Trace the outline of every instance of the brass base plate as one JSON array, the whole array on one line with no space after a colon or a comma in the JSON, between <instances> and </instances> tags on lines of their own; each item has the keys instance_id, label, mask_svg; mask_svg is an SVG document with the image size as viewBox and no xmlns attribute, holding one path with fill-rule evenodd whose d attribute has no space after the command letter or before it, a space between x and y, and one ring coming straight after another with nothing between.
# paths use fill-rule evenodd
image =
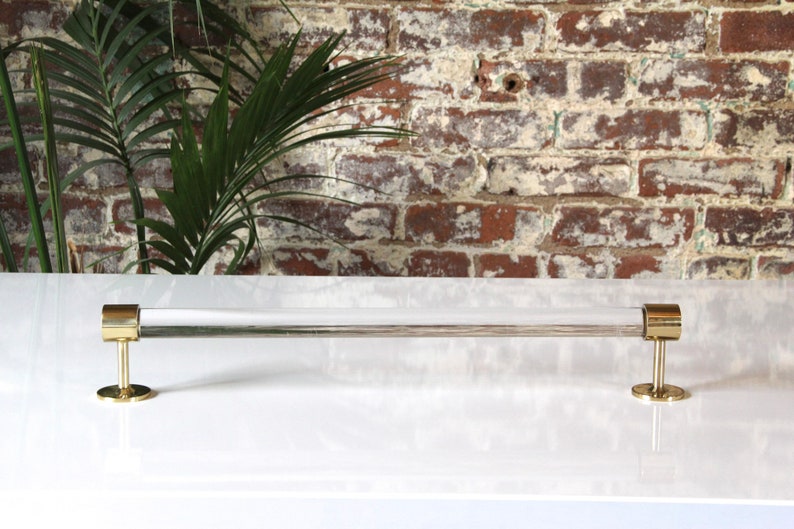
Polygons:
<instances>
[{"instance_id":1,"label":"brass base plate","mask_svg":"<svg viewBox=\"0 0 794 529\"><path fill-rule=\"evenodd\" d=\"M151 389L143 385L131 384L127 389L121 390L118 385L108 386L102 388L97 391L97 396L100 400L114 402L135 402L144 400L154 395Z\"/></svg>"},{"instance_id":2,"label":"brass base plate","mask_svg":"<svg viewBox=\"0 0 794 529\"><path fill-rule=\"evenodd\" d=\"M681 400L688 396L685 390L677 386L664 384L661 391L652 391L653 384L649 383L644 383L633 386L632 391L633 396L644 401L653 402L671 402Z\"/></svg>"}]
</instances>

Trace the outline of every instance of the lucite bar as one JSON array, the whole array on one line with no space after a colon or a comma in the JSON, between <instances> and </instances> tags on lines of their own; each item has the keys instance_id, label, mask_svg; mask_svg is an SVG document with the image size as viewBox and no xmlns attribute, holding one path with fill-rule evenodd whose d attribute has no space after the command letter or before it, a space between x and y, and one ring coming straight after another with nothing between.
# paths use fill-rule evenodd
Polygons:
<instances>
[{"instance_id":1,"label":"lucite bar","mask_svg":"<svg viewBox=\"0 0 794 529\"><path fill-rule=\"evenodd\" d=\"M317 308L249 309L171 309L140 308L140 337L165 337L300 336L314 336L323 335L347 337L366 336L381 336L388 337L411 336L443 337L462 336L480 337L499 336L554 337L562 336L581 337L640 337L644 335L643 312L641 308L596 308L556 310L517 308L508 310L487 308L440 310L417 308L322 309Z\"/></svg>"}]
</instances>

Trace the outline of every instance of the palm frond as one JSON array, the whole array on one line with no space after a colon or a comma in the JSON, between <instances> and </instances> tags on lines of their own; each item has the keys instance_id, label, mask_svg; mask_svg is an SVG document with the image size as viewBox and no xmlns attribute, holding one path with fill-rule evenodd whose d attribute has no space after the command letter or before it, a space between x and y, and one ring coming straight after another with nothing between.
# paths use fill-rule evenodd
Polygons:
<instances>
[{"instance_id":1,"label":"palm frond","mask_svg":"<svg viewBox=\"0 0 794 529\"><path fill-rule=\"evenodd\" d=\"M233 253L226 270L232 274L257 244L256 221L263 218L294 224L314 231L319 231L307 223L287 216L254 212L261 202L292 196L309 196L330 199L327 195L292 189L271 190L268 186L274 184L282 186L301 178L330 178L326 176L310 174L292 175L260 182L258 176L264 167L286 152L317 141L367 136L402 137L409 133L403 129L386 127L329 126L307 127L311 122L341 107L345 98L391 75L395 59L383 57L358 61L335 70L330 67L342 36L333 36L323 43L298 65L294 65L299 34L274 52L270 59L261 67L253 89L229 122L230 91L229 86L230 66L227 58L218 91L205 119L201 145L197 140L190 121L184 116L180 135L172 139L171 154L173 190L159 190L158 196L172 218L169 223L140 221L158 237L147 242L160 253L159 262L169 262L165 270L198 274L217 252L231 247Z\"/></svg>"},{"instance_id":2,"label":"palm frond","mask_svg":"<svg viewBox=\"0 0 794 529\"><path fill-rule=\"evenodd\" d=\"M61 184L58 165L58 159L52 109L46 74L44 67L44 51L34 45L31 56L32 60L33 78L42 121L44 140L46 168L54 234L55 253L58 272L64 273L69 271L69 253L66 241L63 212L61 206Z\"/></svg>"},{"instance_id":3,"label":"palm frond","mask_svg":"<svg viewBox=\"0 0 794 529\"><path fill-rule=\"evenodd\" d=\"M23 186L25 193L28 212L31 219L31 234L34 239L38 253L40 267L42 272L51 272L52 268L42 216L28 156L27 145L23 132L15 98L5 60L6 52L0 44L0 90L2 94L19 166ZM14 258L9 245L4 244L3 249L8 269L15 267Z\"/></svg>"}]
</instances>

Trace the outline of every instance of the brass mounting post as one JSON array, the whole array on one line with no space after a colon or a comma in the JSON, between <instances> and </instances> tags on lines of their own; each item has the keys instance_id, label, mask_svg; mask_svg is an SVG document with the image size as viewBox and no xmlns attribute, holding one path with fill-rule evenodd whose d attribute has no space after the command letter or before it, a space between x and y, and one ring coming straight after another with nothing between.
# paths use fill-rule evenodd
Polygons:
<instances>
[{"instance_id":1,"label":"brass mounting post","mask_svg":"<svg viewBox=\"0 0 794 529\"><path fill-rule=\"evenodd\" d=\"M653 382L635 385L632 389L632 394L641 400L653 402L673 402L684 398L688 395L682 388L664 383L666 355L666 343L670 340L678 340L681 335L682 320L680 308L677 304L647 304L643 306L644 339L654 343Z\"/></svg>"},{"instance_id":2,"label":"brass mounting post","mask_svg":"<svg viewBox=\"0 0 794 529\"><path fill-rule=\"evenodd\" d=\"M134 402L148 399L152 394L149 387L129 383L129 342L138 341L140 336L139 305L104 305L101 320L103 341L117 341L118 353L118 384L101 388L97 392L97 397L101 400L116 402Z\"/></svg>"}]
</instances>

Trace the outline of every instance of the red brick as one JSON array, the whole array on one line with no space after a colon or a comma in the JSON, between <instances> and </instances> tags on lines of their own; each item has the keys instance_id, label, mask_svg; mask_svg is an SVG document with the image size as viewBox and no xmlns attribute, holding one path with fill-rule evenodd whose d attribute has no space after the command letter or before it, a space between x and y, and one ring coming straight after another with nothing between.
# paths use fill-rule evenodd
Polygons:
<instances>
[{"instance_id":1,"label":"red brick","mask_svg":"<svg viewBox=\"0 0 794 529\"><path fill-rule=\"evenodd\" d=\"M535 60L518 63L496 61L480 60L476 76L476 81L480 89L480 100L486 102L500 102L517 101L520 96L527 96L531 98L563 98L567 95L568 63L564 61L540 60Z\"/></svg>"},{"instance_id":2,"label":"red brick","mask_svg":"<svg viewBox=\"0 0 794 529\"><path fill-rule=\"evenodd\" d=\"M719 45L722 52L727 53L740 53L762 51L794 51L794 13L785 13L778 11L745 11L731 11L723 13L720 22L720 40Z\"/></svg>"},{"instance_id":3,"label":"red brick","mask_svg":"<svg viewBox=\"0 0 794 529\"><path fill-rule=\"evenodd\" d=\"M629 193L631 182L631 166L627 160L620 158L598 158L584 157L578 158L519 156L499 156L490 159L487 166L488 176L486 187L489 192L498 194L528 196L559 196L564 195L617 196Z\"/></svg>"},{"instance_id":4,"label":"red brick","mask_svg":"<svg viewBox=\"0 0 794 529\"><path fill-rule=\"evenodd\" d=\"M711 256L694 260L688 267L687 272L687 278L692 279L750 279L750 260L747 258L736 258L721 256Z\"/></svg>"},{"instance_id":5,"label":"red brick","mask_svg":"<svg viewBox=\"0 0 794 529\"><path fill-rule=\"evenodd\" d=\"M582 99L600 99L613 102L624 98L627 78L626 65L620 62L597 61L599 62L586 62L581 65L581 76L579 86L579 94Z\"/></svg>"},{"instance_id":6,"label":"red brick","mask_svg":"<svg viewBox=\"0 0 794 529\"><path fill-rule=\"evenodd\" d=\"M545 117L535 112L515 109L501 109L497 110L483 109L469 111L458 108L421 107L416 110L411 127L418 135L412 142L418 146L433 149L443 149L456 148L462 150L468 150L472 148L506 148L539 149L551 142L552 132L549 127L554 119L550 116Z\"/></svg>"},{"instance_id":7,"label":"red brick","mask_svg":"<svg viewBox=\"0 0 794 529\"><path fill-rule=\"evenodd\" d=\"M621 256L615 266L614 277L618 279L628 279L642 277L647 278L662 275L662 260L654 255L644 254Z\"/></svg>"},{"instance_id":8,"label":"red brick","mask_svg":"<svg viewBox=\"0 0 794 529\"><path fill-rule=\"evenodd\" d=\"M413 277L468 277L470 262L468 257L465 253L448 251L415 250L408 259L407 274Z\"/></svg>"},{"instance_id":9,"label":"red brick","mask_svg":"<svg viewBox=\"0 0 794 529\"><path fill-rule=\"evenodd\" d=\"M758 261L758 279L790 279L794 278L794 260L790 259L768 256L761 256Z\"/></svg>"},{"instance_id":10,"label":"red brick","mask_svg":"<svg viewBox=\"0 0 794 529\"><path fill-rule=\"evenodd\" d=\"M481 277L529 278L533 278L538 277L538 266L536 257L523 255L514 257L509 255L501 254L483 254L478 257L476 269L476 276Z\"/></svg>"},{"instance_id":11,"label":"red brick","mask_svg":"<svg viewBox=\"0 0 794 529\"><path fill-rule=\"evenodd\" d=\"M638 92L655 99L677 101L683 99L710 100L724 101L728 100L773 101L785 98L789 66L787 62L735 61L715 60L657 60L646 63L638 80Z\"/></svg>"},{"instance_id":12,"label":"red brick","mask_svg":"<svg viewBox=\"0 0 794 529\"><path fill-rule=\"evenodd\" d=\"M323 240L329 237L341 241L373 240L393 238L396 219L396 207L389 204L370 204L354 205L342 202L315 200L296 200L286 200L270 201L266 204L264 213L289 218L314 228L316 232L295 224L276 220L264 220L260 223L266 225L272 232L272 237L287 239Z\"/></svg>"},{"instance_id":13,"label":"red brick","mask_svg":"<svg viewBox=\"0 0 794 529\"><path fill-rule=\"evenodd\" d=\"M557 146L566 149L647 150L649 149L678 150L687 150L700 149L706 145L708 125L705 113L697 111L673 111L649 109L629 109L605 112L591 111L566 113L562 118L560 136L557 140Z\"/></svg>"},{"instance_id":14,"label":"red brick","mask_svg":"<svg viewBox=\"0 0 794 529\"><path fill-rule=\"evenodd\" d=\"M340 156L336 165L336 174L341 178L374 188L388 195L369 193L360 188L354 190L357 197L372 195L372 199L393 200L395 196L405 196L418 194L429 195L455 195L468 186L472 186L472 181L476 176L476 160L471 156L456 157L438 156L420 156L401 153L399 154L348 154Z\"/></svg>"},{"instance_id":15,"label":"red brick","mask_svg":"<svg viewBox=\"0 0 794 529\"><path fill-rule=\"evenodd\" d=\"M726 147L746 147L764 149L776 146L788 147L794 144L794 110L790 109L768 109L751 110L740 112L726 110L717 114L714 119L715 141Z\"/></svg>"},{"instance_id":16,"label":"red brick","mask_svg":"<svg viewBox=\"0 0 794 529\"><path fill-rule=\"evenodd\" d=\"M794 209L772 208L754 209L746 207L727 208L723 207L711 207L706 211L705 224L706 229L716 235L717 243L722 245L743 247L794 246Z\"/></svg>"},{"instance_id":17,"label":"red brick","mask_svg":"<svg viewBox=\"0 0 794 529\"><path fill-rule=\"evenodd\" d=\"M539 12L525 10L507 10L501 11L482 9L476 11L428 8L402 9L397 15L400 31L396 41L401 52L428 51L458 47L468 50L512 50L519 48L528 52L539 50L543 41L545 20Z\"/></svg>"},{"instance_id":18,"label":"red brick","mask_svg":"<svg viewBox=\"0 0 794 529\"><path fill-rule=\"evenodd\" d=\"M638 51L668 53L701 52L705 50L705 14L695 11L685 11L625 12L608 10L610 11L575 11L561 14L556 27L559 33L559 48L564 51L582 51L587 52L610 51Z\"/></svg>"},{"instance_id":19,"label":"red brick","mask_svg":"<svg viewBox=\"0 0 794 529\"><path fill-rule=\"evenodd\" d=\"M483 206L471 204L427 204L408 207L405 217L406 240L430 243L449 242L485 244L501 240L505 241L513 239L515 233L516 215L515 207L504 205L495 205Z\"/></svg>"},{"instance_id":20,"label":"red brick","mask_svg":"<svg viewBox=\"0 0 794 529\"><path fill-rule=\"evenodd\" d=\"M670 158L640 160L639 168L640 196L664 196L716 194L722 196L767 197L778 198L782 196L786 164L786 160L743 158L713 159Z\"/></svg>"},{"instance_id":21,"label":"red brick","mask_svg":"<svg viewBox=\"0 0 794 529\"><path fill-rule=\"evenodd\" d=\"M594 247L603 246L632 248L639 247L659 248L676 246L691 238L694 225L694 211L686 209L664 208L617 208L575 207L564 206L559 209L559 218L552 231L552 240L557 244L570 247Z\"/></svg>"},{"instance_id":22,"label":"red brick","mask_svg":"<svg viewBox=\"0 0 794 529\"><path fill-rule=\"evenodd\" d=\"M307 248L289 248L283 247L277 249L272 252L272 259L275 267L281 274L286 275L325 276L330 275L332 271L332 265L328 260L329 251L327 249Z\"/></svg>"}]
</instances>

